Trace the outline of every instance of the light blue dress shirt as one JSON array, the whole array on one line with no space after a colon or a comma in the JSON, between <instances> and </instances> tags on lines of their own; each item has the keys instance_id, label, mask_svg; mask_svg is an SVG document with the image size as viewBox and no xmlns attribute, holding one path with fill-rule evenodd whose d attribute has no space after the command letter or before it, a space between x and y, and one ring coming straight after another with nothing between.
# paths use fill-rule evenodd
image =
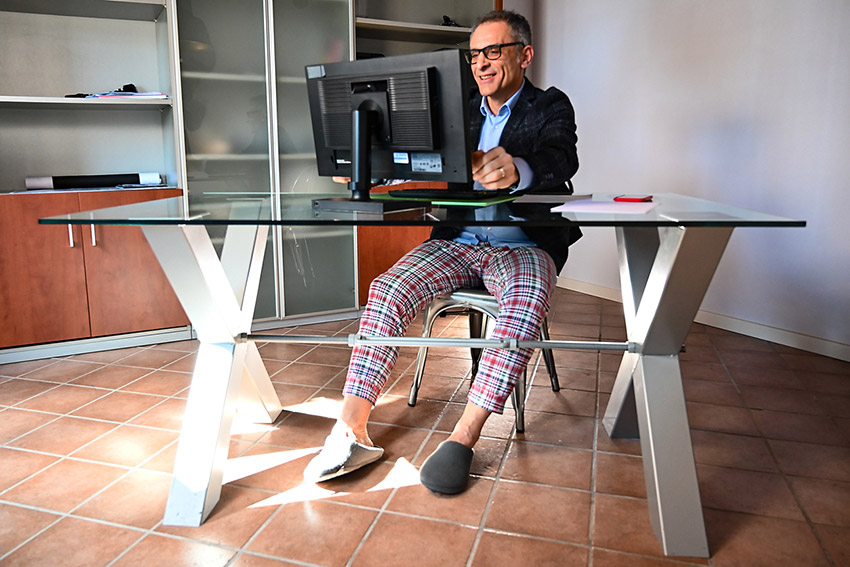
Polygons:
<instances>
[{"instance_id":1,"label":"light blue dress shirt","mask_svg":"<svg viewBox=\"0 0 850 567\"><path fill-rule=\"evenodd\" d=\"M512 248L535 245L519 227L501 227L467 226L454 241L472 245L486 244L499 247L505 246ZM479 142L478 149L486 152L499 145L502 134L525 83L521 87L499 110L498 114L493 114L488 107L486 97L482 98L480 110L484 116ZM525 160L515 156L514 163L521 178L517 190L529 187L533 180L533 173ZM475 214L476 220L490 220L495 219L499 208L507 208L505 204L500 204L476 209ZM475 182L475 190L485 190L479 183Z\"/></svg>"}]
</instances>

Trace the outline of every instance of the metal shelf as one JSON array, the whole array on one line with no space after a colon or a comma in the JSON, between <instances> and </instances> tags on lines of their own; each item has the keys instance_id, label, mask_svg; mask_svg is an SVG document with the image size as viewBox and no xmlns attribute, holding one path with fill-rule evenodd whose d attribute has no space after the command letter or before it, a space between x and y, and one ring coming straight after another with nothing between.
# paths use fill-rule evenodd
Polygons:
<instances>
[{"instance_id":1,"label":"metal shelf","mask_svg":"<svg viewBox=\"0 0 850 567\"><path fill-rule=\"evenodd\" d=\"M182 79L189 79L209 81L228 82L259 83L264 84L266 79L264 75L258 74L234 73L217 72L195 71L189 71L185 70L181 72Z\"/></svg>"},{"instance_id":2,"label":"metal shelf","mask_svg":"<svg viewBox=\"0 0 850 567\"><path fill-rule=\"evenodd\" d=\"M255 74L232 73L197 71L184 71L180 72L183 79L190 79L206 81L258 83L265 83L266 79L265 75ZM277 79L278 84L289 84L306 85L306 78L301 76L278 76Z\"/></svg>"},{"instance_id":3,"label":"metal shelf","mask_svg":"<svg viewBox=\"0 0 850 567\"><path fill-rule=\"evenodd\" d=\"M78 98L0 95L0 108L45 109L98 109L126 110L151 109L159 109L172 107L172 99L124 98Z\"/></svg>"},{"instance_id":4,"label":"metal shelf","mask_svg":"<svg viewBox=\"0 0 850 567\"><path fill-rule=\"evenodd\" d=\"M456 27L414 23L359 17L355 20L358 37L362 38L382 40L429 43L439 43L462 44L468 41L471 29L464 27Z\"/></svg>"},{"instance_id":5,"label":"metal shelf","mask_svg":"<svg viewBox=\"0 0 850 567\"><path fill-rule=\"evenodd\" d=\"M268 154L231 154L187 154L187 161L267 161L269 158ZM315 161L315 154L311 153L281 153L278 157L282 160L292 160L296 161L303 160L311 160Z\"/></svg>"},{"instance_id":6,"label":"metal shelf","mask_svg":"<svg viewBox=\"0 0 850 567\"><path fill-rule=\"evenodd\" d=\"M165 8L165 0L0 0L0 11L69 16L146 21L156 21Z\"/></svg>"},{"instance_id":7,"label":"metal shelf","mask_svg":"<svg viewBox=\"0 0 850 567\"><path fill-rule=\"evenodd\" d=\"M224 154L187 154L186 158L188 162L203 161L222 161L257 162L269 161L269 154L238 154L226 153Z\"/></svg>"},{"instance_id":8,"label":"metal shelf","mask_svg":"<svg viewBox=\"0 0 850 567\"><path fill-rule=\"evenodd\" d=\"M51 109L63 109L67 110L78 109L90 109L137 110L146 108L155 109L167 108L171 106L171 99L129 98L69 98L54 96L12 96L0 95L0 108Z\"/></svg>"}]
</instances>

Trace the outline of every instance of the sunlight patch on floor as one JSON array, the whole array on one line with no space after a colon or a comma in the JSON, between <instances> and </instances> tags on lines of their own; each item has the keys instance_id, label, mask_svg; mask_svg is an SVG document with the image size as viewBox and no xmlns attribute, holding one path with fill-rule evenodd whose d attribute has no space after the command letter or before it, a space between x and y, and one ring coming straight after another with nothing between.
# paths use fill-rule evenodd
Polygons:
<instances>
[{"instance_id":1,"label":"sunlight patch on floor","mask_svg":"<svg viewBox=\"0 0 850 567\"><path fill-rule=\"evenodd\" d=\"M288 463L319 451L321 447L287 450L247 456L231 458L227 460L223 477L223 483L227 483L242 479Z\"/></svg>"},{"instance_id":2,"label":"sunlight patch on floor","mask_svg":"<svg viewBox=\"0 0 850 567\"><path fill-rule=\"evenodd\" d=\"M252 508L256 507L275 506L301 502L306 502L349 495L351 492L333 490L323 487L328 485L305 482L298 486L251 505ZM403 458L399 458L390 471L380 482L369 488L364 492L375 492L403 487L419 485L419 472L410 462Z\"/></svg>"},{"instance_id":3,"label":"sunlight patch on floor","mask_svg":"<svg viewBox=\"0 0 850 567\"><path fill-rule=\"evenodd\" d=\"M335 400L323 397L316 397L302 403L285 406L284 411L329 418L336 420L340 414L342 405L342 400Z\"/></svg>"}]
</instances>

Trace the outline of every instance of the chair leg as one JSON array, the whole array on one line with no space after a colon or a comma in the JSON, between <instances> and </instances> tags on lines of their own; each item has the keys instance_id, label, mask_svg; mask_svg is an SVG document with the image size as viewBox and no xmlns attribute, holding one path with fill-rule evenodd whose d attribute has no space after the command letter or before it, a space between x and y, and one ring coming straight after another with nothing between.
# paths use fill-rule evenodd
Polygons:
<instances>
[{"instance_id":1,"label":"chair leg","mask_svg":"<svg viewBox=\"0 0 850 567\"><path fill-rule=\"evenodd\" d=\"M424 372L424 368L428 349L427 347L420 347L417 357L416 367L409 395L408 405L413 408L416 404L419 390Z\"/></svg>"},{"instance_id":2,"label":"chair leg","mask_svg":"<svg viewBox=\"0 0 850 567\"><path fill-rule=\"evenodd\" d=\"M419 348L414 376L409 395L408 405L413 408L416 404L424 372L428 349L429 348L424 346ZM434 309L430 305L423 311L423 326L422 337L430 337L431 330L438 310Z\"/></svg>"},{"instance_id":3,"label":"chair leg","mask_svg":"<svg viewBox=\"0 0 850 567\"><path fill-rule=\"evenodd\" d=\"M468 315L469 337L475 339L481 338L484 334L484 329L485 321L484 314L476 310L470 310ZM470 353L472 362L471 373L472 381L477 373L479 361L482 353L482 349L474 348L470 348Z\"/></svg>"},{"instance_id":4,"label":"chair leg","mask_svg":"<svg viewBox=\"0 0 850 567\"><path fill-rule=\"evenodd\" d=\"M544 359L545 365L550 378L551 387L554 392L558 392L560 388L554 357L552 349L541 349L541 353ZM547 319L544 317L541 327L541 338L544 340L549 340L550 338Z\"/></svg>"},{"instance_id":5,"label":"chair leg","mask_svg":"<svg viewBox=\"0 0 850 567\"><path fill-rule=\"evenodd\" d=\"M515 411L516 429L517 433L523 433L525 428L524 416L524 412L527 384L527 375L525 371L522 374L515 387L512 394L512 399Z\"/></svg>"}]
</instances>

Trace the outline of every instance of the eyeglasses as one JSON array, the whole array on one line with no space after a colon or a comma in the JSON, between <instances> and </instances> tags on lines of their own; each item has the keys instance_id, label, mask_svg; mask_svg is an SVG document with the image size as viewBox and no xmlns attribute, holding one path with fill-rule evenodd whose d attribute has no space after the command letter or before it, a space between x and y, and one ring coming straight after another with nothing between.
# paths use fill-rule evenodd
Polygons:
<instances>
[{"instance_id":1,"label":"eyeglasses","mask_svg":"<svg viewBox=\"0 0 850 567\"><path fill-rule=\"evenodd\" d=\"M500 58L502 54L502 48L517 45L526 45L522 42L510 42L512 43L495 44L487 46L481 49L470 49L465 51L465 58L470 65L475 62L479 54L483 54L486 59L491 60L496 60Z\"/></svg>"}]
</instances>

